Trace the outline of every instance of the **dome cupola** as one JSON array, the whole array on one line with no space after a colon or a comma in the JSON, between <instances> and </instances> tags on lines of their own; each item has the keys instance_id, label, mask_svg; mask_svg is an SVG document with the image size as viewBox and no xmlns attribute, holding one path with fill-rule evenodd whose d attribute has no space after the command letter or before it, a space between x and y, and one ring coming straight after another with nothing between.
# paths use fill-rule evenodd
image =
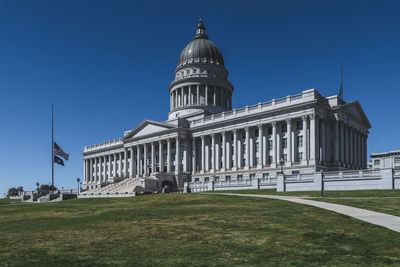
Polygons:
<instances>
[{"instance_id":1,"label":"dome cupola","mask_svg":"<svg viewBox=\"0 0 400 267\"><path fill-rule=\"evenodd\" d=\"M225 67L222 54L216 45L208 39L203 21L200 19L196 29L196 33L192 41L188 43L182 51L180 55L176 69L174 73L175 78L169 87L171 102L171 110L169 114L169 119L183 116L187 117L194 113L198 114L201 110L208 114L213 113L218 113L232 109L232 97L233 87L227 78L228 72Z\"/></svg>"}]
</instances>

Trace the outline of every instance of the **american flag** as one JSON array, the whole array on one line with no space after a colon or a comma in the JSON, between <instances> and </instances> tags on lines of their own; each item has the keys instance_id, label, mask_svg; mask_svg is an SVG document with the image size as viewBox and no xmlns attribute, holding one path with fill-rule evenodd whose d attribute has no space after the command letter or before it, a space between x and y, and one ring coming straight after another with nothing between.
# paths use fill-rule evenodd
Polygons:
<instances>
[{"instance_id":1,"label":"american flag","mask_svg":"<svg viewBox=\"0 0 400 267\"><path fill-rule=\"evenodd\" d=\"M54 148L53 146L54 154L57 155L58 155L62 157L66 160L68 160L69 156L69 154L65 153L54 141Z\"/></svg>"}]
</instances>

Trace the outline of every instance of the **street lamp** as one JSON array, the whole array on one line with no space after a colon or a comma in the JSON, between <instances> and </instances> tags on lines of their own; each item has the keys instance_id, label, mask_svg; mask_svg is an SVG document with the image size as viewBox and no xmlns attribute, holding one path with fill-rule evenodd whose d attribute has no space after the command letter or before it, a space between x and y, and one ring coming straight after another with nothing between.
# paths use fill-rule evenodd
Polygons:
<instances>
[{"instance_id":1,"label":"street lamp","mask_svg":"<svg viewBox=\"0 0 400 267\"><path fill-rule=\"evenodd\" d=\"M284 160L282 157L279 162L279 163L281 167L281 172L283 175L283 170Z\"/></svg>"},{"instance_id":2,"label":"street lamp","mask_svg":"<svg viewBox=\"0 0 400 267\"><path fill-rule=\"evenodd\" d=\"M77 178L78 188L78 194L79 192L79 187L81 179L79 177Z\"/></svg>"}]
</instances>

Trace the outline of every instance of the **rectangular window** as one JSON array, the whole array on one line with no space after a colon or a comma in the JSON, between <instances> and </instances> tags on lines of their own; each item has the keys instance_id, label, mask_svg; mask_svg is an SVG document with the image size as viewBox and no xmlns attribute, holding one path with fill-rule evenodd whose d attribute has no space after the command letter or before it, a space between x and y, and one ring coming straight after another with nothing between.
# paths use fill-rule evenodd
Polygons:
<instances>
[{"instance_id":1,"label":"rectangular window","mask_svg":"<svg viewBox=\"0 0 400 267\"><path fill-rule=\"evenodd\" d=\"M193 69L193 73L197 73L197 69Z\"/></svg>"},{"instance_id":2,"label":"rectangular window","mask_svg":"<svg viewBox=\"0 0 400 267\"><path fill-rule=\"evenodd\" d=\"M238 175L237 178L237 180L242 181L243 179L243 175Z\"/></svg>"},{"instance_id":3,"label":"rectangular window","mask_svg":"<svg viewBox=\"0 0 400 267\"><path fill-rule=\"evenodd\" d=\"M179 167L179 170L182 171L183 171L183 167L182 163Z\"/></svg>"},{"instance_id":4,"label":"rectangular window","mask_svg":"<svg viewBox=\"0 0 400 267\"><path fill-rule=\"evenodd\" d=\"M257 166L259 162L259 158L257 156L255 159L255 163Z\"/></svg>"},{"instance_id":5,"label":"rectangular window","mask_svg":"<svg viewBox=\"0 0 400 267\"><path fill-rule=\"evenodd\" d=\"M199 178L195 178L195 182L199 182Z\"/></svg>"},{"instance_id":6,"label":"rectangular window","mask_svg":"<svg viewBox=\"0 0 400 267\"><path fill-rule=\"evenodd\" d=\"M299 173L299 171L292 171L292 175L298 175Z\"/></svg>"},{"instance_id":7,"label":"rectangular window","mask_svg":"<svg viewBox=\"0 0 400 267\"><path fill-rule=\"evenodd\" d=\"M231 181L231 176L226 176L226 181L229 182Z\"/></svg>"},{"instance_id":8,"label":"rectangular window","mask_svg":"<svg viewBox=\"0 0 400 267\"><path fill-rule=\"evenodd\" d=\"M184 152L182 150L180 153L180 159L183 159L184 155Z\"/></svg>"},{"instance_id":9,"label":"rectangular window","mask_svg":"<svg viewBox=\"0 0 400 267\"><path fill-rule=\"evenodd\" d=\"M256 142L256 152L259 152L259 144L260 143Z\"/></svg>"},{"instance_id":10,"label":"rectangular window","mask_svg":"<svg viewBox=\"0 0 400 267\"><path fill-rule=\"evenodd\" d=\"M396 164L400 164L400 157L396 157L394 160L395 165Z\"/></svg>"},{"instance_id":11,"label":"rectangular window","mask_svg":"<svg viewBox=\"0 0 400 267\"><path fill-rule=\"evenodd\" d=\"M268 127L267 133L269 134L267 135L272 135L272 127Z\"/></svg>"},{"instance_id":12,"label":"rectangular window","mask_svg":"<svg viewBox=\"0 0 400 267\"><path fill-rule=\"evenodd\" d=\"M172 153L171 156L171 160L174 161L175 159L175 153Z\"/></svg>"},{"instance_id":13,"label":"rectangular window","mask_svg":"<svg viewBox=\"0 0 400 267\"><path fill-rule=\"evenodd\" d=\"M210 181L209 180L209 177L205 177L204 180L206 182Z\"/></svg>"},{"instance_id":14,"label":"rectangular window","mask_svg":"<svg viewBox=\"0 0 400 267\"><path fill-rule=\"evenodd\" d=\"M298 153L297 154L297 159L296 157L297 162L301 162L303 158L303 154L304 153L300 152Z\"/></svg>"},{"instance_id":15,"label":"rectangular window","mask_svg":"<svg viewBox=\"0 0 400 267\"><path fill-rule=\"evenodd\" d=\"M263 179L267 179L269 177L269 173L263 173Z\"/></svg>"},{"instance_id":16,"label":"rectangular window","mask_svg":"<svg viewBox=\"0 0 400 267\"><path fill-rule=\"evenodd\" d=\"M281 128L282 133L286 133L287 131L287 124L283 124L282 123Z\"/></svg>"},{"instance_id":17,"label":"rectangular window","mask_svg":"<svg viewBox=\"0 0 400 267\"><path fill-rule=\"evenodd\" d=\"M256 179L255 178L255 174L253 173L254 174L250 174L249 178L250 176L250 180Z\"/></svg>"},{"instance_id":18,"label":"rectangular window","mask_svg":"<svg viewBox=\"0 0 400 267\"><path fill-rule=\"evenodd\" d=\"M378 159L379 160L374 160L374 165L380 165L380 160Z\"/></svg>"},{"instance_id":19,"label":"rectangular window","mask_svg":"<svg viewBox=\"0 0 400 267\"><path fill-rule=\"evenodd\" d=\"M220 181L220 177L219 176L215 176L215 182L219 182Z\"/></svg>"},{"instance_id":20,"label":"rectangular window","mask_svg":"<svg viewBox=\"0 0 400 267\"><path fill-rule=\"evenodd\" d=\"M287 148L287 138L282 138L282 148Z\"/></svg>"},{"instance_id":21,"label":"rectangular window","mask_svg":"<svg viewBox=\"0 0 400 267\"><path fill-rule=\"evenodd\" d=\"M302 147L303 145L303 136L297 136L297 145L298 147Z\"/></svg>"},{"instance_id":22,"label":"rectangular window","mask_svg":"<svg viewBox=\"0 0 400 267\"><path fill-rule=\"evenodd\" d=\"M190 70L187 70L187 74L190 74Z\"/></svg>"},{"instance_id":23,"label":"rectangular window","mask_svg":"<svg viewBox=\"0 0 400 267\"><path fill-rule=\"evenodd\" d=\"M303 128L303 122L302 121L298 121L296 125L297 130L302 130Z\"/></svg>"},{"instance_id":24,"label":"rectangular window","mask_svg":"<svg viewBox=\"0 0 400 267\"><path fill-rule=\"evenodd\" d=\"M287 154L283 154L282 157L284 162L287 162Z\"/></svg>"},{"instance_id":25,"label":"rectangular window","mask_svg":"<svg viewBox=\"0 0 400 267\"><path fill-rule=\"evenodd\" d=\"M172 165L171 167L171 171L174 172L175 170L175 165Z\"/></svg>"},{"instance_id":26,"label":"rectangular window","mask_svg":"<svg viewBox=\"0 0 400 267\"><path fill-rule=\"evenodd\" d=\"M272 140L268 140L268 150L272 150L273 142Z\"/></svg>"},{"instance_id":27,"label":"rectangular window","mask_svg":"<svg viewBox=\"0 0 400 267\"><path fill-rule=\"evenodd\" d=\"M273 160L272 156L268 156L268 160L267 164L271 164Z\"/></svg>"},{"instance_id":28,"label":"rectangular window","mask_svg":"<svg viewBox=\"0 0 400 267\"><path fill-rule=\"evenodd\" d=\"M179 146L180 148L184 148L184 142L179 142Z\"/></svg>"}]
</instances>

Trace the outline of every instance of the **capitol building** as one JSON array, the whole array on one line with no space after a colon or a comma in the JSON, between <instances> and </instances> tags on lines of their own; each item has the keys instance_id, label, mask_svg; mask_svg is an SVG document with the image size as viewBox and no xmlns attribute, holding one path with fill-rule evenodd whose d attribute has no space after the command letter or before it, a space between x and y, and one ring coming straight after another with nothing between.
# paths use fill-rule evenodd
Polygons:
<instances>
[{"instance_id":1,"label":"capitol building","mask_svg":"<svg viewBox=\"0 0 400 267\"><path fill-rule=\"evenodd\" d=\"M228 79L228 74L221 51L208 38L204 24L200 19L193 39L181 52L172 82L168 87L170 98L170 109L167 120L161 122L146 120L133 129L125 132L118 139L84 147L84 177L83 188L94 192L100 188L109 188L109 192L118 191L116 184L133 184L140 180L143 188L147 179L153 181L152 186L158 188L168 188L173 191L182 191L186 182L196 182L248 180L259 178L276 177L282 170L287 175L315 173L321 170L326 171L354 170L365 169L367 164L367 139L371 125L358 101L346 102L339 96L323 96L314 88L281 98L236 109L232 109L235 90L251 92L251 88L235 88Z\"/></svg>"}]
</instances>

